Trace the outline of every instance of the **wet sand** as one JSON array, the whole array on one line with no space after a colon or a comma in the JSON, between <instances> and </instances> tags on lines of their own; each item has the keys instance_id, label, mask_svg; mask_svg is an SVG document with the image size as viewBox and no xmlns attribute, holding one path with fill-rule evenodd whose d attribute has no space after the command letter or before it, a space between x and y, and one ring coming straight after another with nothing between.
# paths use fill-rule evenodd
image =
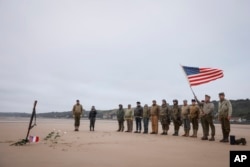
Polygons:
<instances>
[{"instance_id":1,"label":"wet sand","mask_svg":"<svg viewBox=\"0 0 250 167\"><path fill-rule=\"evenodd\" d=\"M159 167L174 166L172 167L187 166L197 166L210 167L212 166L229 167L229 150L250 150L249 141L250 143L250 125L231 125L231 134L235 134L237 138L245 137L248 143L246 146L238 145L231 145L228 143L220 143L219 141L222 137L220 125L216 125L216 142L201 141L202 131L200 126L198 134L199 138L182 137L180 136L176 137L172 136L173 130L173 125L170 126L170 130L168 136L139 134L120 132L116 132L117 128L117 121L97 120L95 132L89 132L89 120L81 120L81 125L79 133L74 131L72 119L37 119L37 126L31 130L31 135L40 137L40 143L31 143L24 146L9 146L20 139L25 138L29 119L19 118L0 118L0 167L31 167L35 166L40 167L44 166L63 167L67 167L71 166L78 167L129 167L150 167L154 166ZM55 133L49 138L45 139L51 132ZM181 127L180 133L183 134L183 127ZM161 129L158 131L161 133Z\"/></svg>"}]
</instances>

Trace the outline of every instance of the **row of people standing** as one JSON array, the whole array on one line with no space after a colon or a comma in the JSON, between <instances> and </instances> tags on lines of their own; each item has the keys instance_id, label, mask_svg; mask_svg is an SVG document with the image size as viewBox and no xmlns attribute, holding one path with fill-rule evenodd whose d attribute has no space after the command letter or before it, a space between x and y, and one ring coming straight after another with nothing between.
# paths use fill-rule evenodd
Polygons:
<instances>
[{"instance_id":1,"label":"row of people standing","mask_svg":"<svg viewBox=\"0 0 250 167\"><path fill-rule=\"evenodd\" d=\"M135 133L141 133L142 129L142 119L143 121L144 129L143 133L145 134L149 133L148 130L149 120L151 119L152 130L151 134L158 134L158 121L160 121L162 128L162 135L167 135L169 130L169 126L172 120L174 127L174 131L173 136L178 136L179 134L180 127L183 123L184 129L184 134L181 136L188 137L197 137L197 133L199 128L199 119L201 122L203 133L202 140L215 141L215 127L213 122L214 116L214 104L210 101L211 97L209 95L205 95L205 100L200 102L197 98L191 100L192 105L188 105L188 101L184 99L182 107L178 104L178 100L173 100L173 106L171 107L167 104L166 100L162 100L162 106L157 105L155 100L152 101L152 106L150 107L146 104L143 108L140 102L137 102L137 107L133 110L129 104L127 109L123 109L123 107L120 103L117 113L117 118L119 126L118 131L124 131L124 121L128 122L127 123L127 132L132 132L133 126L133 119L135 119L136 124L136 128ZM218 112L222 130L223 136L222 142L228 142L228 139L230 131L230 118L232 114L232 107L230 101L225 99L225 93L219 93L219 100L220 98ZM211 137L212 138L208 139L209 133L209 129L211 129ZM193 129L193 134L190 136L191 124Z\"/></svg>"}]
</instances>

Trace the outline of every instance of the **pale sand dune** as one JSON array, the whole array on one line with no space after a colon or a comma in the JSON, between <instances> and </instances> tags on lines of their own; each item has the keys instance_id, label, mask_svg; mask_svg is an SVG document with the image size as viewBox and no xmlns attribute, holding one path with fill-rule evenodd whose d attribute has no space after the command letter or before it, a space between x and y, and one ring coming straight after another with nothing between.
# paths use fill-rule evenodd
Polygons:
<instances>
[{"instance_id":1,"label":"pale sand dune","mask_svg":"<svg viewBox=\"0 0 250 167\"><path fill-rule=\"evenodd\" d=\"M79 132L73 132L73 120L68 120L38 119L37 126L31 130L31 135L36 135L41 138L39 143L34 143L23 146L8 146L12 143L26 136L28 121L27 119L0 119L0 167L29 167L33 166L42 167L46 166L50 167L84 167L125 167L132 166L153 167L161 167L196 166L212 166L229 167L229 150L250 150L249 142L250 142L250 125L232 125L232 133L238 137L245 137L249 144L245 146L233 146L229 144L220 143L221 135L220 125L216 125L216 142L200 141L202 130L199 128L199 138L195 139L182 137L174 137L170 135L173 133L173 126L171 126L168 136L154 135L149 135L120 132L116 132L117 126L117 121L105 121L97 120L95 132L89 132L88 129L89 124L88 120L82 120ZM46 141L44 139L53 129L61 135L55 140L50 139ZM181 128L181 135L183 132L183 128Z\"/></svg>"}]
</instances>

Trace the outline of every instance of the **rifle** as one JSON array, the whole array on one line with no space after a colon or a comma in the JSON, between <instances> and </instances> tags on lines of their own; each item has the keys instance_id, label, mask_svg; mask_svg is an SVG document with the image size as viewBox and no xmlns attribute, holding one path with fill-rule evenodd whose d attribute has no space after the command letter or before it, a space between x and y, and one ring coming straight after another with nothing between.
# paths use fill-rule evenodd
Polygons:
<instances>
[{"instance_id":1,"label":"rifle","mask_svg":"<svg viewBox=\"0 0 250 167\"><path fill-rule=\"evenodd\" d=\"M36 109L37 101L35 101L33 106L33 110L31 115L29 124L28 129L28 131L25 139L22 139L22 140L15 143L11 144L11 146L13 145L17 146L22 145L24 145L29 142L29 139L28 139L30 131L35 125L36 127ZM33 122L33 120L35 117L34 124L32 124Z\"/></svg>"}]
</instances>

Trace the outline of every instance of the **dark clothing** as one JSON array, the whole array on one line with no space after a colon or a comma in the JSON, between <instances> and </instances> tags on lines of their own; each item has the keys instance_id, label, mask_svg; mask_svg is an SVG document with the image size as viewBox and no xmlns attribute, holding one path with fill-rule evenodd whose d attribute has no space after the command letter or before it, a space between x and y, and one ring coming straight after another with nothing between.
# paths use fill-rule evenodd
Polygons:
<instances>
[{"instance_id":1,"label":"dark clothing","mask_svg":"<svg viewBox=\"0 0 250 167\"><path fill-rule=\"evenodd\" d=\"M121 108L117 110L117 114L118 126L118 130L116 131L124 131L124 118L125 112L123 108Z\"/></svg>"},{"instance_id":2,"label":"dark clothing","mask_svg":"<svg viewBox=\"0 0 250 167\"><path fill-rule=\"evenodd\" d=\"M191 121L193 130L197 130L198 132L199 124L198 119L196 118L191 118Z\"/></svg>"},{"instance_id":3,"label":"dark clothing","mask_svg":"<svg viewBox=\"0 0 250 167\"><path fill-rule=\"evenodd\" d=\"M142 128L140 127L142 126L141 122L143 114L143 108L141 106L137 106L134 110L134 115L136 123L136 131L139 131L140 132Z\"/></svg>"},{"instance_id":4,"label":"dark clothing","mask_svg":"<svg viewBox=\"0 0 250 167\"><path fill-rule=\"evenodd\" d=\"M141 131L142 127L142 123L141 122L142 118L138 117L135 118L136 124L136 131L142 132Z\"/></svg>"},{"instance_id":5,"label":"dark clothing","mask_svg":"<svg viewBox=\"0 0 250 167\"><path fill-rule=\"evenodd\" d=\"M79 127L80 125L80 120L81 116L80 115L76 115L74 116L75 120L75 127Z\"/></svg>"},{"instance_id":6,"label":"dark clothing","mask_svg":"<svg viewBox=\"0 0 250 167\"><path fill-rule=\"evenodd\" d=\"M210 114L206 115L204 115L204 131L205 129L204 135L206 138L209 134L209 126L211 129L211 136L214 137L215 135L215 127L213 121L213 116Z\"/></svg>"},{"instance_id":7,"label":"dark clothing","mask_svg":"<svg viewBox=\"0 0 250 167\"><path fill-rule=\"evenodd\" d=\"M143 115L143 108L141 106L137 106L134 110L134 117L142 117Z\"/></svg>"},{"instance_id":8,"label":"dark clothing","mask_svg":"<svg viewBox=\"0 0 250 167\"><path fill-rule=\"evenodd\" d=\"M124 129L124 120L118 120L118 130L116 131L122 131L123 133Z\"/></svg>"},{"instance_id":9,"label":"dark clothing","mask_svg":"<svg viewBox=\"0 0 250 167\"><path fill-rule=\"evenodd\" d=\"M149 118L143 118L144 129L144 133L148 133L148 128L149 122Z\"/></svg>"},{"instance_id":10,"label":"dark clothing","mask_svg":"<svg viewBox=\"0 0 250 167\"><path fill-rule=\"evenodd\" d=\"M230 120L229 122L228 118L222 118L220 119L223 136L223 139L228 139L230 131Z\"/></svg>"},{"instance_id":11,"label":"dark clothing","mask_svg":"<svg viewBox=\"0 0 250 167\"><path fill-rule=\"evenodd\" d=\"M182 123L181 116L181 108L177 105L173 105L172 112L172 116L174 127L175 134L178 135L179 129Z\"/></svg>"},{"instance_id":12,"label":"dark clothing","mask_svg":"<svg viewBox=\"0 0 250 167\"><path fill-rule=\"evenodd\" d=\"M94 130L92 131L94 131L95 125L95 123L97 112L96 110L91 110L89 114L90 126L90 131Z\"/></svg>"}]
</instances>

